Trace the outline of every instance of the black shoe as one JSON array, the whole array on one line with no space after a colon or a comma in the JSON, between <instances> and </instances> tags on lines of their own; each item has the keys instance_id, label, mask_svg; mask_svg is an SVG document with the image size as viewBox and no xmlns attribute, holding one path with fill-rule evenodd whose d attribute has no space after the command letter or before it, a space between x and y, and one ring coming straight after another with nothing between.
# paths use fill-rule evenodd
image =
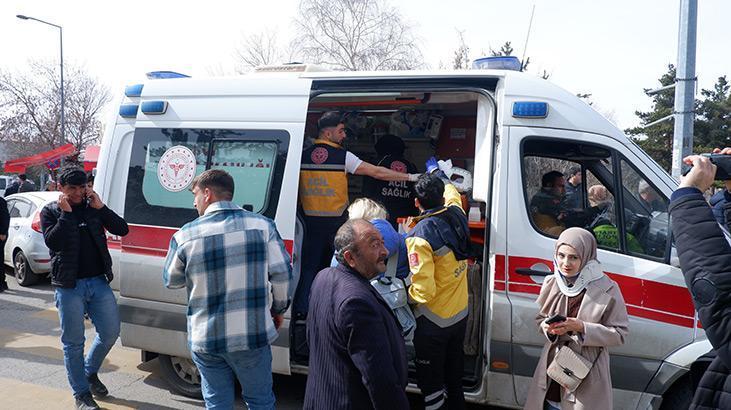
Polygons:
<instances>
[{"instance_id":1,"label":"black shoe","mask_svg":"<svg viewBox=\"0 0 731 410\"><path fill-rule=\"evenodd\" d=\"M96 373L88 376L87 379L91 393L97 397L104 397L109 394L108 390L105 385L101 382Z\"/></svg>"},{"instance_id":2,"label":"black shoe","mask_svg":"<svg viewBox=\"0 0 731 410\"><path fill-rule=\"evenodd\" d=\"M77 410L95 410L100 409L99 405L95 402L91 394L92 393L86 393L75 397L75 404Z\"/></svg>"},{"instance_id":3,"label":"black shoe","mask_svg":"<svg viewBox=\"0 0 731 410\"><path fill-rule=\"evenodd\" d=\"M6 281L1 281L0 284L0 292L2 292L9 289L9 288Z\"/></svg>"}]
</instances>

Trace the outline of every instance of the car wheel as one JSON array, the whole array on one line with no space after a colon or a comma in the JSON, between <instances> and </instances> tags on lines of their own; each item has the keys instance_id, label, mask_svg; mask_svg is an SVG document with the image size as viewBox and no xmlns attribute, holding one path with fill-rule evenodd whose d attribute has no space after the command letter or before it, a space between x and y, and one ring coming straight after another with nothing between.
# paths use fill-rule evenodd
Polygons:
<instances>
[{"instance_id":1,"label":"car wheel","mask_svg":"<svg viewBox=\"0 0 731 410\"><path fill-rule=\"evenodd\" d=\"M28 261L22 250L18 250L15 255L13 262L15 278L18 284L22 286L30 286L38 282L39 276L34 272L30 266Z\"/></svg>"},{"instance_id":2,"label":"car wheel","mask_svg":"<svg viewBox=\"0 0 731 410\"><path fill-rule=\"evenodd\" d=\"M163 377L170 385L173 390L185 396L193 398L201 399L202 397L199 372L194 362L190 359L160 354L158 358L160 365Z\"/></svg>"}]
</instances>

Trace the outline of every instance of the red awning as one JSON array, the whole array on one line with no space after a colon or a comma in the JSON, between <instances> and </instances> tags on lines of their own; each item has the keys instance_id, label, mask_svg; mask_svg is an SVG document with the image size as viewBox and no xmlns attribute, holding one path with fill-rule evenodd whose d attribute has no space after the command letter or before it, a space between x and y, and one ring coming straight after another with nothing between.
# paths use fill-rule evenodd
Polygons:
<instances>
[{"instance_id":1,"label":"red awning","mask_svg":"<svg viewBox=\"0 0 731 410\"><path fill-rule=\"evenodd\" d=\"M76 152L74 145L70 143L52 150L30 156L7 161L4 166L4 173L21 173L25 172L26 167L37 165L44 165L51 161L72 155Z\"/></svg>"},{"instance_id":2,"label":"red awning","mask_svg":"<svg viewBox=\"0 0 731 410\"><path fill-rule=\"evenodd\" d=\"M100 145L91 145L87 146L84 152L84 163L83 161L85 171L90 171L94 169L98 160L100 149Z\"/></svg>"}]
</instances>

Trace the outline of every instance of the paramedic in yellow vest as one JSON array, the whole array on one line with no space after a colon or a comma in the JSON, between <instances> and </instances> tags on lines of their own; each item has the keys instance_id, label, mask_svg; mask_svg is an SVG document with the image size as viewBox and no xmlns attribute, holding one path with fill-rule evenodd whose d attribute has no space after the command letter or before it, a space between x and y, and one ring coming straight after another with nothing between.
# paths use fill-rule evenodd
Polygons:
<instances>
[{"instance_id":1,"label":"paramedic in yellow vest","mask_svg":"<svg viewBox=\"0 0 731 410\"><path fill-rule=\"evenodd\" d=\"M467 218L461 206L461 196L453 185L434 175L425 174L418 179L414 187L416 205L422 214L414 218L418 222L406 238L410 270L412 274L412 284L409 289L410 302L416 303L414 310L417 320L414 342L416 357L417 383L423 394L425 408L442 408L445 403L450 410L464 408L464 397L462 387L463 365L464 361L463 344L466 327L468 308L467 260L469 251L469 230Z\"/></svg>"},{"instance_id":2,"label":"paramedic in yellow vest","mask_svg":"<svg viewBox=\"0 0 731 410\"><path fill-rule=\"evenodd\" d=\"M354 154L345 150L341 145L346 136L344 123L339 112L325 112L318 121L318 137L311 146L303 151L301 163L299 194L301 209L304 216L305 228L300 276L294 299L293 309L296 319L303 319L308 311L310 287L317 272L329 266L334 251L333 242L336 231L347 219L345 212L349 204L347 174L362 175L385 181L415 181L419 175L399 172L362 161Z\"/></svg>"}]
</instances>

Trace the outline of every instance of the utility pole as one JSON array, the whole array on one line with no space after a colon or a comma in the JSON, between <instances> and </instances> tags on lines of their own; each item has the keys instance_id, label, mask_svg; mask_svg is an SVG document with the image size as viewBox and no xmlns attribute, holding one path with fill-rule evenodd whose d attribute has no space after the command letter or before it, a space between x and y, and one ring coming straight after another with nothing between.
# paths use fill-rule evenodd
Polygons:
<instances>
[{"instance_id":1,"label":"utility pole","mask_svg":"<svg viewBox=\"0 0 731 410\"><path fill-rule=\"evenodd\" d=\"M695 88L697 79L695 74L697 18L697 0L680 0L678 51L678 59L676 71L675 98L674 115L675 115L672 164L672 176L678 180L681 174L682 158L692 153L695 111Z\"/></svg>"}]
</instances>

